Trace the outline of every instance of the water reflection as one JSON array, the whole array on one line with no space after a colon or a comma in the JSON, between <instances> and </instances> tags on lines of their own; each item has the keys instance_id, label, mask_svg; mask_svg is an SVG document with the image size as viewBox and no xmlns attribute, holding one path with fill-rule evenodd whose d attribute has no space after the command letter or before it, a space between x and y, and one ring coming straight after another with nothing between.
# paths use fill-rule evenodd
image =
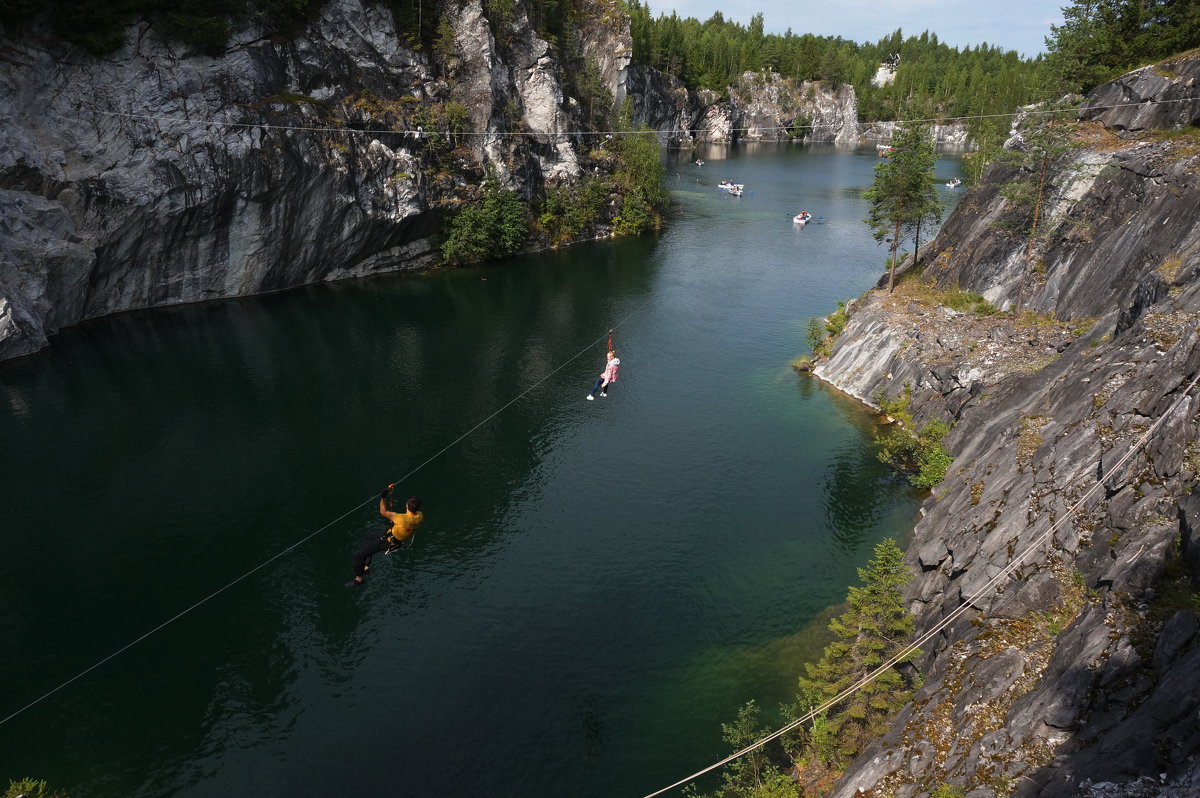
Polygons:
<instances>
[{"instance_id":1,"label":"water reflection","mask_svg":"<svg viewBox=\"0 0 1200 798\"><path fill-rule=\"evenodd\" d=\"M845 556L853 556L862 550L865 537L878 528L879 522L898 506L918 499L921 493L877 458L878 447L874 442L878 432L878 418L857 400L839 392L815 378L806 378L816 389L828 393L830 402L848 426L856 430L856 438L845 443L834 452L827 477L823 482L824 505L838 550ZM890 490L877 489L883 485L890 485Z\"/></svg>"}]
</instances>

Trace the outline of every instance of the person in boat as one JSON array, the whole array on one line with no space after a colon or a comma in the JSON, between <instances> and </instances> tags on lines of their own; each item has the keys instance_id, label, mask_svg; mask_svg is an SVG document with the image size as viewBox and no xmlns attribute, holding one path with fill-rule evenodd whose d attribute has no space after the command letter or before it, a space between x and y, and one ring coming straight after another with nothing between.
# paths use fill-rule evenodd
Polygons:
<instances>
[{"instance_id":1,"label":"person in boat","mask_svg":"<svg viewBox=\"0 0 1200 798\"><path fill-rule=\"evenodd\" d=\"M410 539L423 520L423 515L420 511L421 501L419 497L414 496L407 499L404 512L392 512L389 507L393 485L390 485L381 492L379 509L380 515L389 520L391 526L383 532L372 532L363 537L353 560L353 579L347 583L347 587L357 587L363 584L373 556L379 553L388 553Z\"/></svg>"},{"instance_id":2,"label":"person in boat","mask_svg":"<svg viewBox=\"0 0 1200 798\"><path fill-rule=\"evenodd\" d=\"M591 392L587 395L587 400L592 401L597 391L602 398L607 397L607 391L609 386L618 379L620 362L616 355L615 351L607 351L607 361L605 369L597 378L592 388Z\"/></svg>"}]
</instances>

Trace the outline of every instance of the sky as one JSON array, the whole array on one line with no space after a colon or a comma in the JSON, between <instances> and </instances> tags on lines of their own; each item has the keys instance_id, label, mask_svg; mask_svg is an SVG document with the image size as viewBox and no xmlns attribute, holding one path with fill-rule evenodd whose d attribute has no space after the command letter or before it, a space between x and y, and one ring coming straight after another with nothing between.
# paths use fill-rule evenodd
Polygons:
<instances>
[{"instance_id":1,"label":"sky","mask_svg":"<svg viewBox=\"0 0 1200 798\"><path fill-rule=\"evenodd\" d=\"M642 0L648 3L653 16L675 12L680 16L707 20L718 9L726 19L746 24L755 12L763 13L765 32L782 34L790 27L795 34L811 33L817 35L838 36L860 43L878 41L899 27L906 37L928 30L946 44L960 49L985 42L1030 56L1045 52L1044 40L1053 24L1062 24L1061 7L1072 5L1070 0L816 0L810 3L791 0L738 0L737 4L716 0Z\"/></svg>"}]
</instances>

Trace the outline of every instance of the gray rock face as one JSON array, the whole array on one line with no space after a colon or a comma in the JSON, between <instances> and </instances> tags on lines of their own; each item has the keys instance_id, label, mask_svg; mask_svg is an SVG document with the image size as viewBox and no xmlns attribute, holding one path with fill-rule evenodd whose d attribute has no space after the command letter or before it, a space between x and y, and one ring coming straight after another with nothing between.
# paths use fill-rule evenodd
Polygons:
<instances>
[{"instance_id":1,"label":"gray rock face","mask_svg":"<svg viewBox=\"0 0 1200 798\"><path fill-rule=\"evenodd\" d=\"M994 182L1015 177L999 166L988 172L988 183L965 197L964 212L953 214L924 258L948 258L949 266L938 273L938 287L956 286L981 293L997 308L1012 309L1020 297L1023 308L1065 319L1085 319L1111 313L1122 317L1121 330L1174 286L1189 282L1200 265L1200 176L1196 172L1196 159L1172 141L1143 140L1124 148L1081 150L1072 156L1048 196L1042 228L1030 254L1024 245L1026 236L1006 232L1016 213L999 193Z\"/></svg>"},{"instance_id":2,"label":"gray rock face","mask_svg":"<svg viewBox=\"0 0 1200 798\"><path fill-rule=\"evenodd\" d=\"M639 64L628 67L625 89L634 100L635 120L659 130L665 143L674 147L690 147L698 143L731 143L739 141L779 142L797 140L855 146L864 141L889 142L897 126L894 122L859 124L857 96L852 85L844 84L834 87L822 82L796 82L773 72L743 74L736 84L727 87L728 100L711 91L689 91L679 80ZM948 148L966 148L971 144L964 124L932 126L935 143Z\"/></svg>"},{"instance_id":3,"label":"gray rock face","mask_svg":"<svg viewBox=\"0 0 1200 798\"><path fill-rule=\"evenodd\" d=\"M746 72L730 92L731 116L739 134L734 138L749 141L789 141L789 131L797 120L810 120L811 127L794 129L795 135L806 140L854 145L858 141L857 100L853 87L846 84L834 88L807 81L797 85L773 72L766 74Z\"/></svg>"},{"instance_id":4,"label":"gray rock face","mask_svg":"<svg viewBox=\"0 0 1200 798\"><path fill-rule=\"evenodd\" d=\"M969 147L970 143L968 131L965 125L960 123L931 125L931 134L935 144L948 149ZM869 141L886 142L890 141L899 125L895 122L879 122L871 124L860 125L860 137Z\"/></svg>"},{"instance_id":5,"label":"gray rock face","mask_svg":"<svg viewBox=\"0 0 1200 798\"><path fill-rule=\"evenodd\" d=\"M627 88L628 72L632 59L633 50L628 17L622 14L619 25L606 23L602 16L618 13L613 9L605 8L601 17L586 16L579 21L582 49L585 59L596 66L602 82L613 96L616 107L620 107L629 93Z\"/></svg>"},{"instance_id":6,"label":"gray rock face","mask_svg":"<svg viewBox=\"0 0 1200 798\"><path fill-rule=\"evenodd\" d=\"M682 82L643 65L630 65L626 70L624 89L628 97L632 100L634 120L659 131L659 139L671 147L690 147L697 141L694 131L698 129L702 111L693 110L708 107L698 95L689 92Z\"/></svg>"},{"instance_id":7,"label":"gray rock face","mask_svg":"<svg viewBox=\"0 0 1200 798\"><path fill-rule=\"evenodd\" d=\"M847 84L834 88L821 83L805 82L798 84L775 73L745 73L735 85L729 87L727 101L712 91L690 91L676 79L643 66L628 67L627 91L634 100L635 120L661 131L664 142L673 147L689 147L697 143L730 143L738 141L787 141L795 137L810 141L854 145L858 143L857 100L853 87Z\"/></svg>"},{"instance_id":8,"label":"gray rock face","mask_svg":"<svg viewBox=\"0 0 1200 798\"><path fill-rule=\"evenodd\" d=\"M70 323L79 316L87 296L89 278L96 256L76 235L74 224L67 210L59 203L36 194L0 189L0 260L0 359L27 354L47 345L47 326L52 330Z\"/></svg>"},{"instance_id":9,"label":"gray rock face","mask_svg":"<svg viewBox=\"0 0 1200 798\"><path fill-rule=\"evenodd\" d=\"M1149 130L1200 125L1200 60L1184 58L1144 67L1128 74L1119 80L1109 82L1095 89L1081 110L1080 119L1099 121L1108 129L1119 132Z\"/></svg>"},{"instance_id":10,"label":"gray rock face","mask_svg":"<svg viewBox=\"0 0 1200 798\"><path fill-rule=\"evenodd\" d=\"M313 282L430 265L444 209L472 196L490 165L505 185L529 196L545 182L571 182L582 170L568 132L577 126L560 84L555 56L520 13L514 15L504 48L497 46L478 0L449 4L445 15L455 34L455 53L441 76L423 54L404 47L385 6L356 0L332 0L302 35L285 43L251 28L236 31L228 51L218 59L187 53L143 23L132 29L122 50L99 60L46 36L0 41L7 57L0 82L0 327L0 358L25 354L46 345L48 336L64 326L122 310L250 294ZM435 153L436 113L453 103L465 105L474 135L453 137ZM603 26L595 23L581 36L585 48L613 50L603 67L614 81L622 63ZM536 136L504 136L515 125Z\"/></svg>"},{"instance_id":11,"label":"gray rock face","mask_svg":"<svg viewBox=\"0 0 1200 798\"><path fill-rule=\"evenodd\" d=\"M1182 555L1198 578L1197 501L1193 491L1200 469L1200 212L1200 158L1191 144L1155 137L1076 153L1072 162L1098 168L1062 171L1049 212L1050 234L1036 244L1041 268L1024 273L1025 241L993 223L1006 215L1005 201L992 188L973 189L924 253L923 292L874 293L848 306L849 320L829 356L812 372L861 399L906 394L916 426L936 417L955 424L944 442L955 462L923 507L907 557L915 576L906 597L924 630L966 604L970 609L942 634L923 644L925 685L888 734L860 756L833 793L846 798L886 787L896 795L943 783L986 794L1128 798L1192 795L1200 788L1200 633L1194 613L1179 612L1162 624L1153 613L1169 558ZM957 313L930 299L930 288L975 290L1001 306L1013 304L1019 291L1041 321ZM1124 79L1130 87L1102 87L1097 94L1146 90L1144 70ZM1177 64L1178 81L1191 81L1194 65Z\"/></svg>"},{"instance_id":12,"label":"gray rock face","mask_svg":"<svg viewBox=\"0 0 1200 798\"><path fill-rule=\"evenodd\" d=\"M1192 577L1192 583L1196 590L1200 592L1200 493L1194 493L1180 502L1179 513L1182 553Z\"/></svg>"}]
</instances>

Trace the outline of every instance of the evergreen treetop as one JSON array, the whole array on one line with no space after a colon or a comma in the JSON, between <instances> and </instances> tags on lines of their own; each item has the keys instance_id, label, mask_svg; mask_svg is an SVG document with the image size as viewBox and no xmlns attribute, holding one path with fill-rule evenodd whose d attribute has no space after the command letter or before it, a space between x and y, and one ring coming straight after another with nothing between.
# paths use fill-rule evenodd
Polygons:
<instances>
[{"instance_id":1,"label":"evergreen treetop","mask_svg":"<svg viewBox=\"0 0 1200 798\"><path fill-rule=\"evenodd\" d=\"M903 553L894 540L886 539L875 546L873 559L866 568L857 570L863 586L850 588L848 600L849 608L828 627L838 637L825 650L819 662L807 665L808 677L801 677L794 713L803 714L857 684L906 645L915 627L915 620L903 605L903 587L912 578L903 562ZM896 668L888 668L869 683L860 686L809 729L802 727L801 738L795 746L801 760L813 758L833 767L843 766L870 741L881 734L889 719L911 696L911 688Z\"/></svg>"},{"instance_id":2,"label":"evergreen treetop","mask_svg":"<svg viewBox=\"0 0 1200 798\"><path fill-rule=\"evenodd\" d=\"M689 87L722 91L737 83L743 73L769 69L795 81L822 81L852 84L859 101L859 116L861 121L886 121L901 118L952 118L1011 112L1016 107L1044 97L1047 83L1044 58L1022 58L1017 52L986 44L960 50L944 44L929 30L907 38L899 28L875 43L858 43L842 38L787 31L783 34L765 34L763 14L755 14L748 26L727 20L719 11L703 23L693 18L681 18L675 13L654 17L647 2L629 0L634 62L649 65L681 79ZM901 59L890 84L879 86L872 84L878 70L897 53Z\"/></svg>"},{"instance_id":3,"label":"evergreen treetop","mask_svg":"<svg viewBox=\"0 0 1200 798\"><path fill-rule=\"evenodd\" d=\"M898 129L892 140L892 156L876 166L873 184L863 195L870 204L869 217L865 220L877 241L887 241L890 246L889 291L893 290L899 247L904 237L914 231L923 222L940 220L941 208L934 182L934 168L936 157L928 125L918 122L905 122Z\"/></svg>"},{"instance_id":4,"label":"evergreen treetop","mask_svg":"<svg viewBox=\"0 0 1200 798\"><path fill-rule=\"evenodd\" d=\"M1059 93L1086 93L1097 85L1133 68L1200 47L1200 4L1192 0L1075 0L1063 9L1064 24L1051 27L1051 35L1046 38L1049 66Z\"/></svg>"}]
</instances>

